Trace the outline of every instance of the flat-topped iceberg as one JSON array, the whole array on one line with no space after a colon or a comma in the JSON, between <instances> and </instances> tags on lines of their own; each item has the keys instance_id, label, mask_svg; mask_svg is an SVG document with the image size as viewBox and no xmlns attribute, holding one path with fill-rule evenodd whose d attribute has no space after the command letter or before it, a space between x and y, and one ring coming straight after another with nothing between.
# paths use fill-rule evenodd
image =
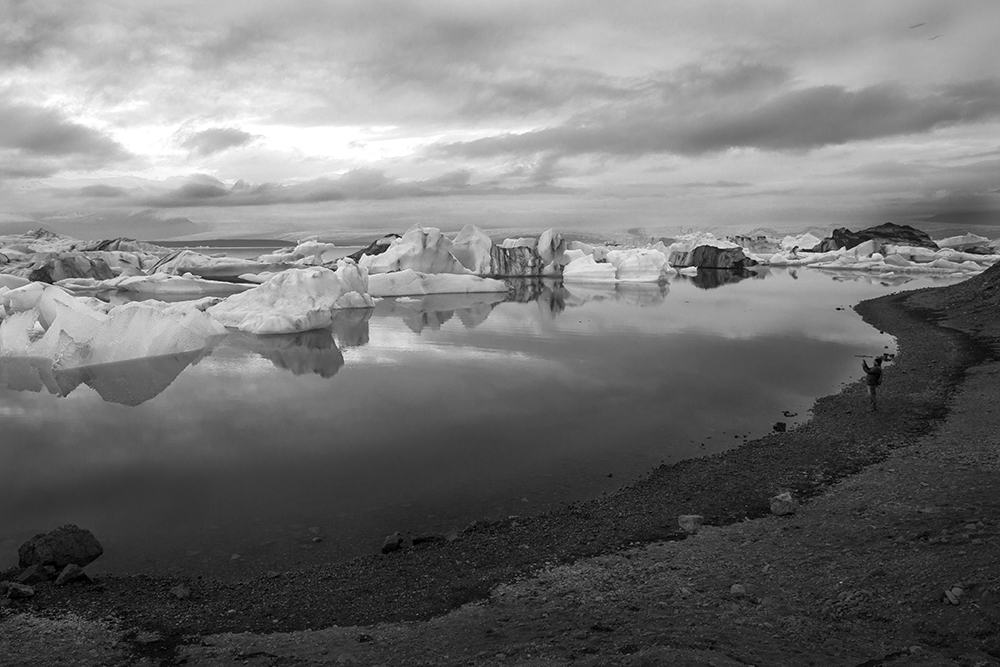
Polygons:
<instances>
[{"instance_id":1,"label":"flat-topped iceberg","mask_svg":"<svg viewBox=\"0 0 1000 667\"><path fill-rule=\"evenodd\" d=\"M337 271L322 267L286 270L275 275L266 282L243 293L231 296L206 310L212 317L226 326L250 333L264 334L292 333L328 327L332 323L334 310L348 308L371 308L374 304L368 293L368 272L351 261L339 262Z\"/></svg>"},{"instance_id":2,"label":"flat-topped iceberg","mask_svg":"<svg viewBox=\"0 0 1000 667\"><path fill-rule=\"evenodd\" d=\"M508 291L507 285L503 281L472 275L440 274L429 274L407 269L390 273L375 274L368 277L368 293L374 297L392 297L443 294L498 293Z\"/></svg>"},{"instance_id":3,"label":"flat-topped iceberg","mask_svg":"<svg viewBox=\"0 0 1000 667\"><path fill-rule=\"evenodd\" d=\"M289 264L261 262L254 260L231 257L211 257L189 250L181 250L162 259L149 269L150 273L165 273L175 275L191 274L203 278L222 280L232 280L243 274L259 273L266 271L279 271L287 268Z\"/></svg>"},{"instance_id":4,"label":"flat-topped iceberg","mask_svg":"<svg viewBox=\"0 0 1000 667\"><path fill-rule=\"evenodd\" d=\"M253 285L203 279L189 274L181 276L164 273L155 273L151 275L123 275L107 280L99 280L83 278L60 280L56 285L73 292L97 292L111 290L144 294L177 295L219 295L240 293L253 287Z\"/></svg>"}]
</instances>

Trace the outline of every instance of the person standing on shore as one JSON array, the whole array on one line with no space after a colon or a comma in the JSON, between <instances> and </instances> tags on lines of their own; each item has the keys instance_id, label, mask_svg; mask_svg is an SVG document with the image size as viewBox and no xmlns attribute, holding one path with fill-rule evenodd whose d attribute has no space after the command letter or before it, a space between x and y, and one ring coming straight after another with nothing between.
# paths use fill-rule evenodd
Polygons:
<instances>
[{"instance_id":1,"label":"person standing on shore","mask_svg":"<svg viewBox=\"0 0 1000 667\"><path fill-rule=\"evenodd\" d=\"M882 370L881 366L883 359L880 355L874 359L874 365L870 367L864 359L862 362L862 367L866 374L866 380L868 388L871 406L871 411L877 411L877 401L876 397L877 387L881 384Z\"/></svg>"}]
</instances>

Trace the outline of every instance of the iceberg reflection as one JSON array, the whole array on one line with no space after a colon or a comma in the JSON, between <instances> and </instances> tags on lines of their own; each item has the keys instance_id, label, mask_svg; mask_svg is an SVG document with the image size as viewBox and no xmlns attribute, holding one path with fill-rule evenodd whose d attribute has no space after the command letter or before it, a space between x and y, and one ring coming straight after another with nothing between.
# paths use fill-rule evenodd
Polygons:
<instances>
[{"instance_id":1,"label":"iceberg reflection","mask_svg":"<svg viewBox=\"0 0 1000 667\"><path fill-rule=\"evenodd\" d=\"M228 342L235 347L244 349L268 359L279 369L287 370L296 375L307 375L314 374L324 378L332 378L346 362L330 329L318 329L295 334L279 334L259 335L243 332L231 332Z\"/></svg>"},{"instance_id":2,"label":"iceberg reflection","mask_svg":"<svg viewBox=\"0 0 1000 667\"><path fill-rule=\"evenodd\" d=\"M375 304L374 315L380 317L397 317L402 319L412 331L418 334L425 329L438 330L446 322L457 315L465 328L472 329L483 323L498 304L507 300L507 293L471 293L469 294L443 294L414 297L386 298Z\"/></svg>"},{"instance_id":3,"label":"iceberg reflection","mask_svg":"<svg viewBox=\"0 0 1000 667\"><path fill-rule=\"evenodd\" d=\"M40 392L43 388L53 395L67 397L82 383L95 390L104 401L129 406L138 406L163 392L179 375L185 368L208 354L212 346L198 350L64 369L54 369L51 360L45 358L11 357L0 358L0 385L18 391Z\"/></svg>"}]
</instances>

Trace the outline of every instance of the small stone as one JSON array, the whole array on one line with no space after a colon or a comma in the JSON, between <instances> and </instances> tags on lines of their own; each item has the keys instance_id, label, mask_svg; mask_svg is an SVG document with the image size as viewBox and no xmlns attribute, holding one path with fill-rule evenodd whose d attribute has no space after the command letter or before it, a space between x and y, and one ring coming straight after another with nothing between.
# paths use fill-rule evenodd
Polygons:
<instances>
[{"instance_id":1,"label":"small stone","mask_svg":"<svg viewBox=\"0 0 1000 667\"><path fill-rule=\"evenodd\" d=\"M957 586L954 586L951 590L952 594L957 598L962 596L963 594L964 596L964 591L961 587Z\"/></svg>"},{"instance_id":2,"label":"small stone","mask_svg":"<svg viewBox=\"0 0 1000 667\"><path fill-rule=\"evenodd\" d=\"M696 534L700 529L705 518L701 515L680 515L678 518L678 525L686 534Z\"/></svg>"},{"instance_id":3,"label":"small stone","mask_svg":"<svg viewBox=\"0 0 1000 667\"><path fill-rule=\"evenodd\" d=\"M230 560L233 561L241 559L241 555L236 553L234 553L233 555L232 553Z\"/></svg>"},{"instance_id":4,"label":"small stone","mask_svg":"<svg viewBox=\"0 0 1000 667\"><path fill-rule=\"evenodd\" d=\"M959 601L957 597L953 594L951 590L946 589L944 592L945 598L944 602L949 603L953 605L958 605Z\"/></svg>"},{"instance_id":5,"label":"small stone","mask_svg":"<svg viewBox=\"0 0 1000 667\"><path fill-rule=\"evenodd\" d=\"M798 502L792 497L791 493L786 491L775 496L770 499L770 508L772 513L779 516L794 514L797 510Z\"/></svg>"},{"instance_id":6,"label":"small stone","mask_svg":"<svg viewBox=\"0 0 1000 667\"><path fill-rule=\"evenodd\" d=\"M72 563L64 567L55 581L55 586L60 586L75 582L80 583L92 583L90 578L83 569L78 565Z\"/></svg>"},{"instance_id":7,"label":"small stone","mask_svg":"<svg viewBox=\"0 0 1000 667\"><path fill-rule=\"evenodd\" d=\"M787 429L787 424L784 422L776 422L772 427L775 432L785 432Z\"/></svg>"},{"instance_id":8,"label":"small stone","mask_svg":"<svg viewBox=\"0 0 1000 667\"><path fill-rule=\"evenodd\" d=\"M453 529L446 533L444 537L445 541L449 543L458 540L459 536L458 532L454 529Z\"/></svg>"},{"instance_id":9,"label":"small stone","mask_svg":"<svg viewBox=\"0 0 1000 667\"><path fill-rule=\"evenodd\" d=\"M266 573L266 576L271 579L275 579L280 577L282 573L275 571L271 570Z\"/></svg>"},{"instance_id":10,"label":"small stone","mask_svg":"<svg viewBox=\"0 0 1000 667\"><path fill-rule=\"evenodd\" d=\"M183 584L178 584L178 585L170 589L170 593L176 598L180 600L184 600L190 598L192 594L191 590Z\"/></svg>"},{"instance_id":11,"label":"small stone","mask_svg":"<svg viewBox=\"0 0 1000 667\"><path fill-rule=\"evenodd\" d=\"M729 592L732 597L737 598L742 598L746 596L747 592L745 587L741 584L733 584L731 587Z\"/></svg>"},{"instance_id":12,"label":"small stone","mask_svg":"<svg viewBox=\"0 0 1000 667\"><path fill-rule=\"evenodd\" d=\"M313 537L312 540L313 543L317 543L317 544L322 542L322 538L318 537Z\"/></svg>"},{"instance_id":13,"label":"small stone","mask_svg":"<svg viewBox=\"0 0 1000 667\"><path fill-rule=\"evenodd\" d=\"M383 554L394 552L402 549L403 541L402 535L397 531L386 537L381 550Z\"/></svg>"}]
</instances>

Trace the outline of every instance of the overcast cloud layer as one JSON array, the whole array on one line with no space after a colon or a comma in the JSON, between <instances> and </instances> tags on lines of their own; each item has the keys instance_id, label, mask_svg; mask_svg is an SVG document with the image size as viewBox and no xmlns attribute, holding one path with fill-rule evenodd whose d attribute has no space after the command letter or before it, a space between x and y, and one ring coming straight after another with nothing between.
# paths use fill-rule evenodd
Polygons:
<instances>
[{"instance_id":1,"label":"overcast cloud layer","mask_svg":"<svg viewBox=\"0 0 1000 667\"><path fill-rule=\"evenodd\" d=\"M775 1L440 0L431 2L358 2L7 0L0 9L0 228L39 224L81 236L340 235L404 229L415 222L454 229L468 222L502 229L627 230L649 235L704 228L725 232L862 226L887 220L958 230L1000 222L1000 90L995 43L1000 30L1000 4L992 0L899 0L827 2Z\"/></svg>"}]
</instances>

